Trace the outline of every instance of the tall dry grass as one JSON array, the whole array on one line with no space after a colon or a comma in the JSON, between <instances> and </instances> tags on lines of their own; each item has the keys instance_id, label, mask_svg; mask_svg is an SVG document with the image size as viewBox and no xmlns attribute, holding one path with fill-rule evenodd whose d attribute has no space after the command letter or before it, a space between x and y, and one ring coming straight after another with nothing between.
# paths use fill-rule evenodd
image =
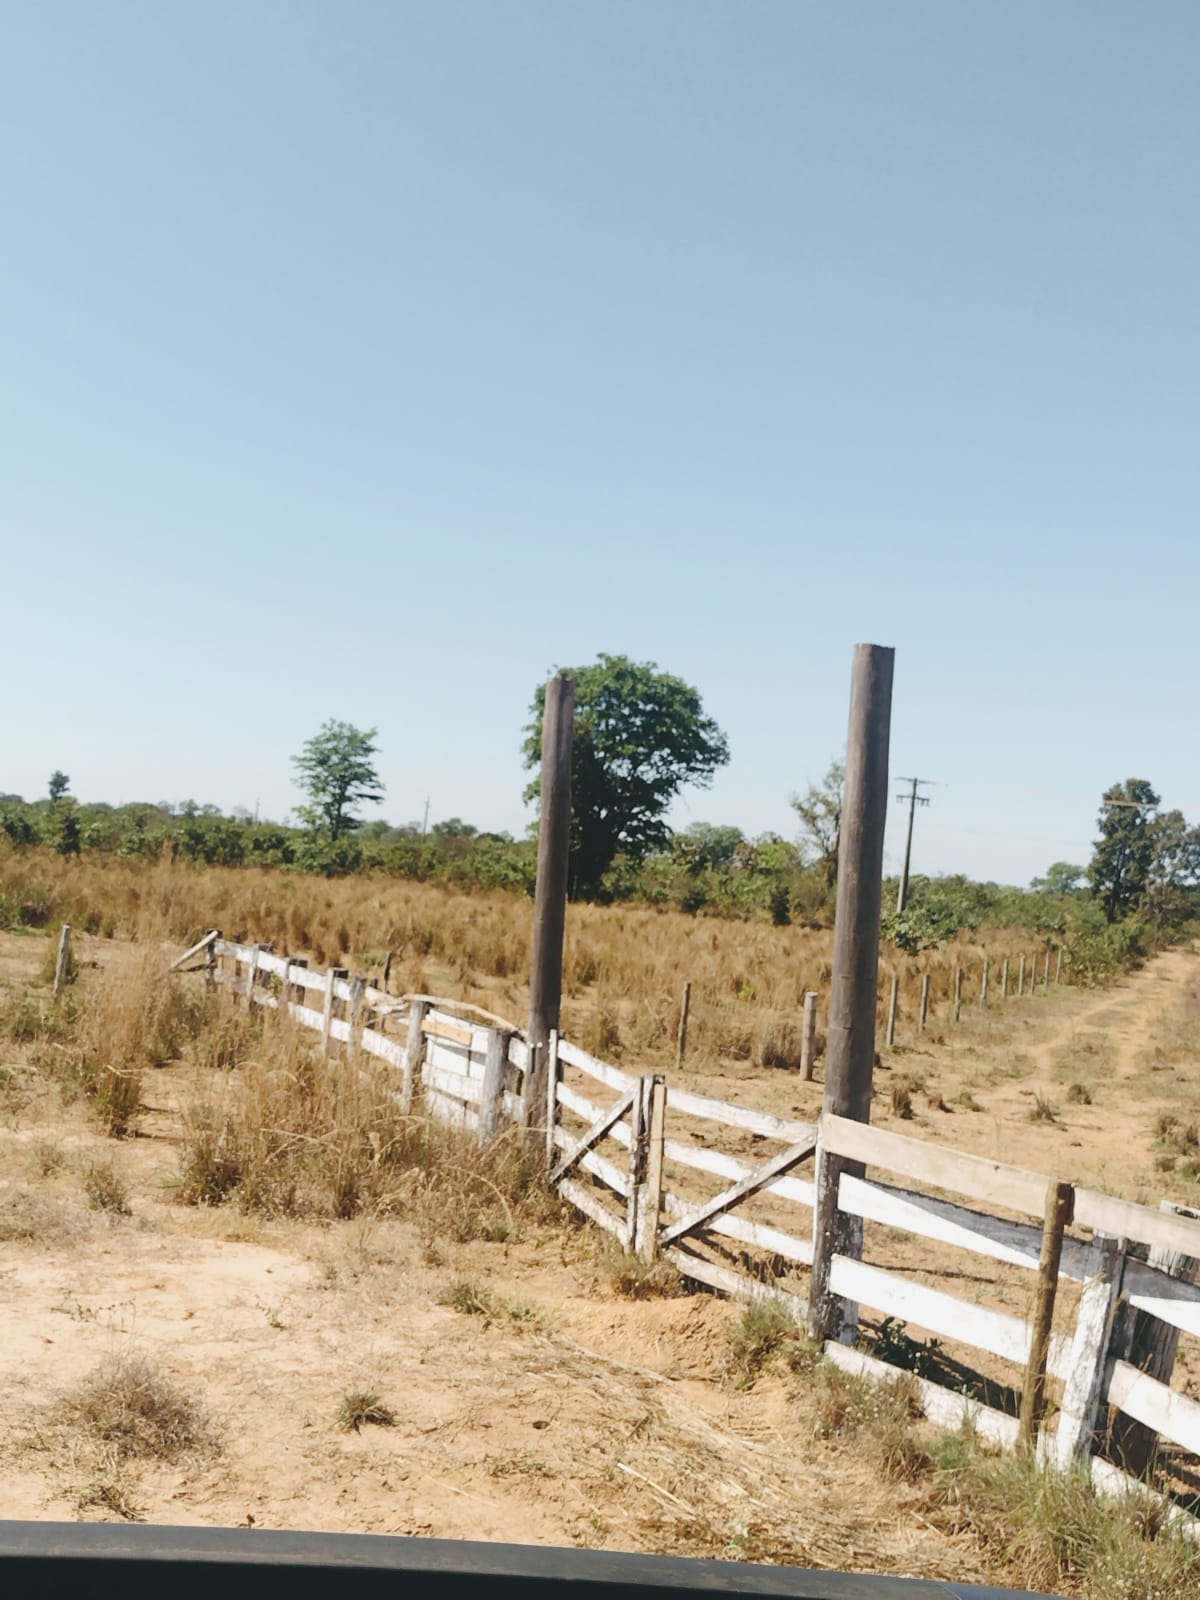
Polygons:
<instances>
[{"instance_id":1,"label":"tall dry grass","mask_svg":"<svg viewBox=\"0 0 1200 1600\"><path fill-rule=\"evenodd\" d=\"M89 932L183 945L215 926L231 939L271 943L278 951L378 976L390 951L392 991L428 992L477 1003L522 1022L527 1008L532 911L529 899L501 892L468 892L377 875L331 880L270 869L202 867L167 861L145 864L104 857L62 858L48 852L0 852L0 898L20 905L28 922L68 920ZM726 1058L791 1067L799 1058L799 1015L805 990L828 994L833 936L826 930L688 915L674 909L579 904L569 907L564 975L564 1029L586 1047L609 1058L635 1054L648 1062L667 1060L673 1050L683 983L693 984L688 1053L696 1063ZM947 1004L958 964L977 977L985 953L992 957L994 986L1002 956L1034 951L1028 930L990 929L915 958L885 946L880 965L880 1022L885 1016L891 976L899 976L906 1005L915 1005L922 973L930 973L934 1006Z\"/></svg>"}]
</instances>

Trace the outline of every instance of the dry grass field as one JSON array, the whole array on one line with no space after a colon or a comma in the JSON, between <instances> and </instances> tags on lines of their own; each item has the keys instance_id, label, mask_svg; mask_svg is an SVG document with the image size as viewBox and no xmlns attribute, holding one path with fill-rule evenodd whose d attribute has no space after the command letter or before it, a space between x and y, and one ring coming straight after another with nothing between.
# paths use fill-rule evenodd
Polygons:
<instances>
[{"instance_id":1,"label":"dry grass field","mask_svg":"<svg viewBox=\"0 0 1200 1600\"><path fill-rule=\"evenodd\" d=\"M0 936L0 1478L7 1515L334 1529L587 1545L1024 1584L1093 1600L1200 1595L1197 1555L1129 1512L1098 1505L1074 1479L1053 1480L925 1427L905 1389L866 1390L829 1368L793 1333L658 1273L649 1283L529 1182L512 1143L489 1156L399 1118L384 1084L362 1079L353 1092L221 1001L210 1006L197 979L162 980L167 957L205 926L370 972L394 949L393 986L453 994L521 1018L528 911L502 898L451 896L415 885L329 884L260 874L91 866L60 882L50 861L34 891L65 900L78 927L79 978L56 1008L44 981L50 938L38 931ZM1180 949L1106 990L1053 990L949 1019L944 1002L920 1041L908 1014L877 1075L877 1122L1094 1183L1137 1199L1200 1194L1200 957ZM765 1008L779 1027L792 1023L798 994L821 983L829 935L631 911L572 908L569 1032L628 1067L670 1064L677 985L689 975L709 1010L685 1074L690 1086L771 1109L814 1113L822 1090L745 1048ZM3 861L0 893L31 894ZM1199 1375L1185 1358L1179 1381L1196 1394ZM964 951L939 956L942 978Z\"/></svg>"}]
</instances>

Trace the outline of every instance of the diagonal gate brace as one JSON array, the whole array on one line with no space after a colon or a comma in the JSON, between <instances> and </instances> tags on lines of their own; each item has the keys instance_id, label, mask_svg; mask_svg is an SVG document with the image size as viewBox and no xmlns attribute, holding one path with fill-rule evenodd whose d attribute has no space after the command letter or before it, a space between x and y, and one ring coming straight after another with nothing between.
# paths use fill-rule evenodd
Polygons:
<instances>
[{"instance_id":1,"label":"diagonal gate brace","mask_svg":"<svg viewBox=\"0 0 1200 1600\"><path fill-rule=\"evenodd\" d=\"M616 1104L592 1125L566 1153L550 1175L550 1184L557 1183L577 1160L605 1136L627 1111L631 1110L637 1092L636 1088L623 1096Z\"/></svg>"},{"instance_id":2,"label":"diagonal gate brace","mask_svg":"<svg viewBox=\"0 0 1200 1600\"><path fill-rule=\"evenodd\" d=\"M662 1231L659 1237L660 1245L666 1245L697 1229L716 1215L730 1209L739 1202L762 1189L813 1154L816 1148L817 1140L815 1133L792 1145L754 1172L745 1177L698 1208L679 1219Z\"/></svg>"}]
</instances>

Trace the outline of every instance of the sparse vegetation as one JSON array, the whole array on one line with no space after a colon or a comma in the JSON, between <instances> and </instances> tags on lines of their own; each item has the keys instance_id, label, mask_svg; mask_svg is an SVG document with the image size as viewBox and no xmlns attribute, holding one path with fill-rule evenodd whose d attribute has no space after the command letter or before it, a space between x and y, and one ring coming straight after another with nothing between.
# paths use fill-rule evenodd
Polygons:
<instances>
[{"instance_id":1,"label":"sparse vegetation","mask_svg":"<svg viewBox=\"0 0 1200 1600\"><path fill-rule=\"evenodd\" d=\"M683 1280L677 1269L669 1261L659 1258L648 1264L636 1256L622 1250L610 1241L606 1240L600 1260L601 1276L618 1296L632 1300L676 1297L686 1292Z\"/></svg>"},{"instance_id":2,"label":"sparse vegetation","mask_svg":"<svg viewBox=\"0 0 1200 1600\"><path fill-rule=\"evenodd\" d=\"M748 1386L772 1362L777 1360L793 1371L805 1370L817 1359L817 1350L800 1327L784 1302L780 1299L756 1300L745 1307L739 1320L728 1328L727 1368L731 1377L741 1386Z\"/></svg>"},{"instance_id":3,"label":"sparse vegetation","mask_svg":"<svg viewBox=\"0 0 1200 1600\"><path fill-rule=\"evenodd\" d=\"M1034 1102L1028 1113L1028 1120L1035 1123L1042 1123L1057 1124L1059 1120L1058 1108L1047 1098L1040 1093L1035 1093Z\"/></svg>"},{"instance_id":4,"label":"sparse vegetation","mask_svg":"<svg viewBox=\"0 0 1200 1600\"><path fill-rule=\"evenodd\" d=\"M359 1433L364 1425L387 1427L394 1425L395 1415L391 1408L384 1404L378 1390L352 1390L343 1395L338 1407L337 1422L343 1430Z\"/></svg>"},{"instance_id":5,"label":"sparse vegetation","mask_svg":"<svg viewBox=\"0 0 1200 1600\"><path fill-rule=\"evenodd\" d=\"M215 1436L204 1408L162 1372L156 1362L143 1355L127 1354L106 1358L77 1388L62 1397L54 1409L52 1420L67 1428L82 1431L97 1443L110 1446L118 1460L156 1460L172 1462L185 1456L206 1454L215 1448Z\"/></svg>"},{"instance_id":6,"label":"sparse vegetation","mask_svg":"<svg viewBox=\"0 0 1200 1600\"><path fill-rule=\"evenodd\" d=\"M131 1214L128 1184L111 1159L93 1158L85 1167L82 1174L84 1190L91 1208L117 1216L127 1216Z\"/></svg>"}]
</instances>

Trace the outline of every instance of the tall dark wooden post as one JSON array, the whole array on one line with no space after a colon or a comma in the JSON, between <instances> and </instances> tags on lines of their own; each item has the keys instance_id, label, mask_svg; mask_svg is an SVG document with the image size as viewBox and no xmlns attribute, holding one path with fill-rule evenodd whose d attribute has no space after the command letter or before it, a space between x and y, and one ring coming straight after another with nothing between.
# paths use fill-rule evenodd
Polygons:
<instances>
[{"instance_id":1,"label":"tall dark wooden post","mask_svg":"<svg viewBox=\"0 0 1200 1600\"><path fill-rule=\"evenodd\" d=\"M880 932L883 843L888 801L888 768L894 651L888 647L862 644L855 646L840 835L834 947L827 1031L824 1112L869 1122L876 1035L877 971ZM818 1172L809 1317L812 1335L819 1340L853 1340L853 1318L846 1315L842 1299L829 1291L830 1264L834 1253L861 1256L862 1221L838 1213L837 1202L841 1173L862 1176L862 1165L822 1151Z\"/></svg>"},{"instance_id":2,"label":"tall dark wooden post","mask_svg":"<svg viewBox=\"0 0 1200 1600\"><path fill-rule=\"evenodd\" d=\"M575 691L574 680L559 672L546 685L542 732L541 789L536 887L531 957L530 1010L528 1031L529 1059L524 1098L525 1124L531 1128L539 1126L546 1103L549 1036L559 1027L571 819L570 781Z\"/></svg>"}]
</instances>

